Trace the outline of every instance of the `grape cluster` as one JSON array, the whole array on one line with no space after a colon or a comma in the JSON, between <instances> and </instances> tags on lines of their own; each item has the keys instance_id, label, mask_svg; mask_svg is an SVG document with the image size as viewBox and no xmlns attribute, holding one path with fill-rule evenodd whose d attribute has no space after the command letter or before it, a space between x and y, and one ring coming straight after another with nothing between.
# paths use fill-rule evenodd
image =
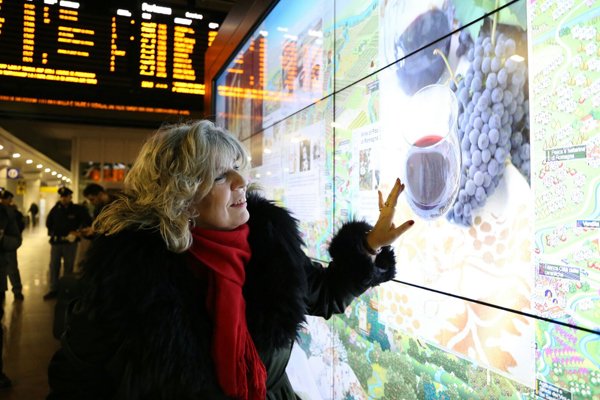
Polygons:
<instances>
[{"instance_id":1,"label":"grape cluster","mask_svg":"<svg viewBox=\"0 0 600 400\"><path fill-rule=\"evenodd\" d=\"M453 206L447 214L447 219L466 226L471 226L473 211L485 204L487 198L491 196L504 174L505 163L510 156L520 158L522 164L529 161L528 148L523 145L523 129L520 138L513 126L526 127L524 121L528 112L524 91L526 79L526 66L524 61L515 56L516 44L514 40L502 33L498 34L493 42L490 36L482 32L466 55L470 65L465 75L454 89L459 102L458 136L461 148L462 160L462 167L459 193ZM512 146L522 148L512 155Z\"/></svg>"},{"instance_id":2,"label":"grape cluster","mask_svg":"<svg viewBox=\"0 0 600 400\"><path fill-rule=\"evenodd\" d=\"M459 34L458 41L459 39L459 44L456 51L456 57L460 57L467 53L468 50L472 47L473 43L473 41L469 32L467 29L462 29Z\"/></svg>"}]
</instances>

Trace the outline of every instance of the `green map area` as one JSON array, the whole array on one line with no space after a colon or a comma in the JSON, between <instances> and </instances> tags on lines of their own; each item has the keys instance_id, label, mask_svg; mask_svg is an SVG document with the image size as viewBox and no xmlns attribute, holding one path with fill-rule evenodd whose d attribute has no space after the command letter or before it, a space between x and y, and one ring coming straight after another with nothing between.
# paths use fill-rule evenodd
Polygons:
<instances>
[{"instance_id":1,"label":"green map area","mask_svg":"<svg viewBox=\"0 0 600 400\"><path fill-rule=\"evenodd\" d=\"M600 36L600 1L537 1L529 3L532 60L530 73L532 145L533 152L532 182L536 191L535 251L537 256L534 307L541 316L558 320L594 331L600 331L600 128L598 110L600 106L600 50L598 43ZM596 398L600 393L600 334L539 322L537 329L537 376L539 382L553 385L551 389L543 390L540 398L550 398L560 391L564 398Z\"/></svg>"}]
</instances>

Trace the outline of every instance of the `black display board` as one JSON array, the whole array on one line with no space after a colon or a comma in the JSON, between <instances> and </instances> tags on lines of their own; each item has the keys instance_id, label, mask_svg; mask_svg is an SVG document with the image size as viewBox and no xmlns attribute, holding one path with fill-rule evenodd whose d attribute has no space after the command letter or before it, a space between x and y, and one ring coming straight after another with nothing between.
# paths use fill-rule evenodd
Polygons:
<instances>
[{"instance_id":1,"label":"black display board","mask_svg":"<svg viewBox=\"0 0 600 400\"><path fill-rule=\"evenodd\" d=\"M217 31L208 27L211 22L220 24L224 16L220 13L168 8L154 3L137 2L124 7L107 5L100 7L91 0L85 2L42 0L31 1L15 0L0 0L0 110L1 114L44 116L60 119L92 118L97 119L163 120L170 117L180 118L203 112L204 80L204 53ZM190 18L185 15L191 12L195 14Z\"/></svg>"}]
</instances>

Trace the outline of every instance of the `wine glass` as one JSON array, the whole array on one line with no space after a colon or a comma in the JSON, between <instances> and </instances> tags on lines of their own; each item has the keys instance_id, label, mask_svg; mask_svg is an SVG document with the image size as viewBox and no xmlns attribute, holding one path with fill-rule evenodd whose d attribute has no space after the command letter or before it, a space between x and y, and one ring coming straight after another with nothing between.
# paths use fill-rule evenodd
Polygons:
<instances>
[{"instance_id":1,"label":"wine glass","mask_svg":"<svg viewBox=\"0 0 600 400\"><path fill-rule=\"evenodd\" d=\"M454 202L460 186L461 157L457 134L458 103L455 95L446 84L433 84L424 87L415 93L410 99L408 106L407 119L403 129L407 150L405 161L404 180L406 187L405 191L409 204L414 212L423 219L430 220L437 218L445 214Z\"/></svg>"}]
</instances>

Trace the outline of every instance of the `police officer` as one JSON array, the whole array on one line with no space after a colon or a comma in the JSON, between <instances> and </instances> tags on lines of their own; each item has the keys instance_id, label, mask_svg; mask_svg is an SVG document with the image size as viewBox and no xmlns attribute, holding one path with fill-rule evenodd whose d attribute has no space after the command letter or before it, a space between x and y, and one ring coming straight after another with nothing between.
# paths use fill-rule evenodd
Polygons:
<instances>
[{"instance_id":1,"label":"police officer","mask_svg":"<svg viewBox=\"0 0 600 400\"><path fill-rule=\"evenodd\" d=\"M50 239L51 248L50 267L50 291L44 295L44 300L53 299L57 297L58 293L58 283L60 272L61 260L62 258L64 269L64 274L68 274L72 273L77 249L77 245L81 235L80 230L91 225L91 217L85 207L72 203L72 192L69 188L61 187L58 191L60 198L56 204L50 211L46 221L46 225Z\"/></svg>"},{"instance_id":2,"label":"police officer","mask_svg":"<svg viewBox=\"0 0 600 400\"><path fill-rule=\"evenodd\" d=\"M0 203L0 274L5 281L6 272L8 265L7 253L16 252L16 249L21 245L22 239L15 215L9 207ZM5 375L3 368L2 354L4 339L4 324L0 323L0 388L9 388L12 384L11 380ZM0 322L4 313L4 302L5 292L0 290Z\"/></svg>"},{"instance_id":3,"label":"police officer","mask_svg":"<svg viewBox=\"0 0 600 400\"><path fill-rule=\"evenodd\" d=\"M24 298L22 291L22 285L19 268L18 267L17 250L5 250L6 268L5 274L0 274L0 286L1 290L6 291L8 287L6 280L7 275L12 287L12 291L14 295L14 299L21 302ZM22 242L22 233L25 228L24 216L16 207L13 202L14 194L7 190L3 190L0 196L0 202L5 208L11 220L14 220L19 229L14 235L18 237L17 241Z\"/></svg>"}]
</instances>

